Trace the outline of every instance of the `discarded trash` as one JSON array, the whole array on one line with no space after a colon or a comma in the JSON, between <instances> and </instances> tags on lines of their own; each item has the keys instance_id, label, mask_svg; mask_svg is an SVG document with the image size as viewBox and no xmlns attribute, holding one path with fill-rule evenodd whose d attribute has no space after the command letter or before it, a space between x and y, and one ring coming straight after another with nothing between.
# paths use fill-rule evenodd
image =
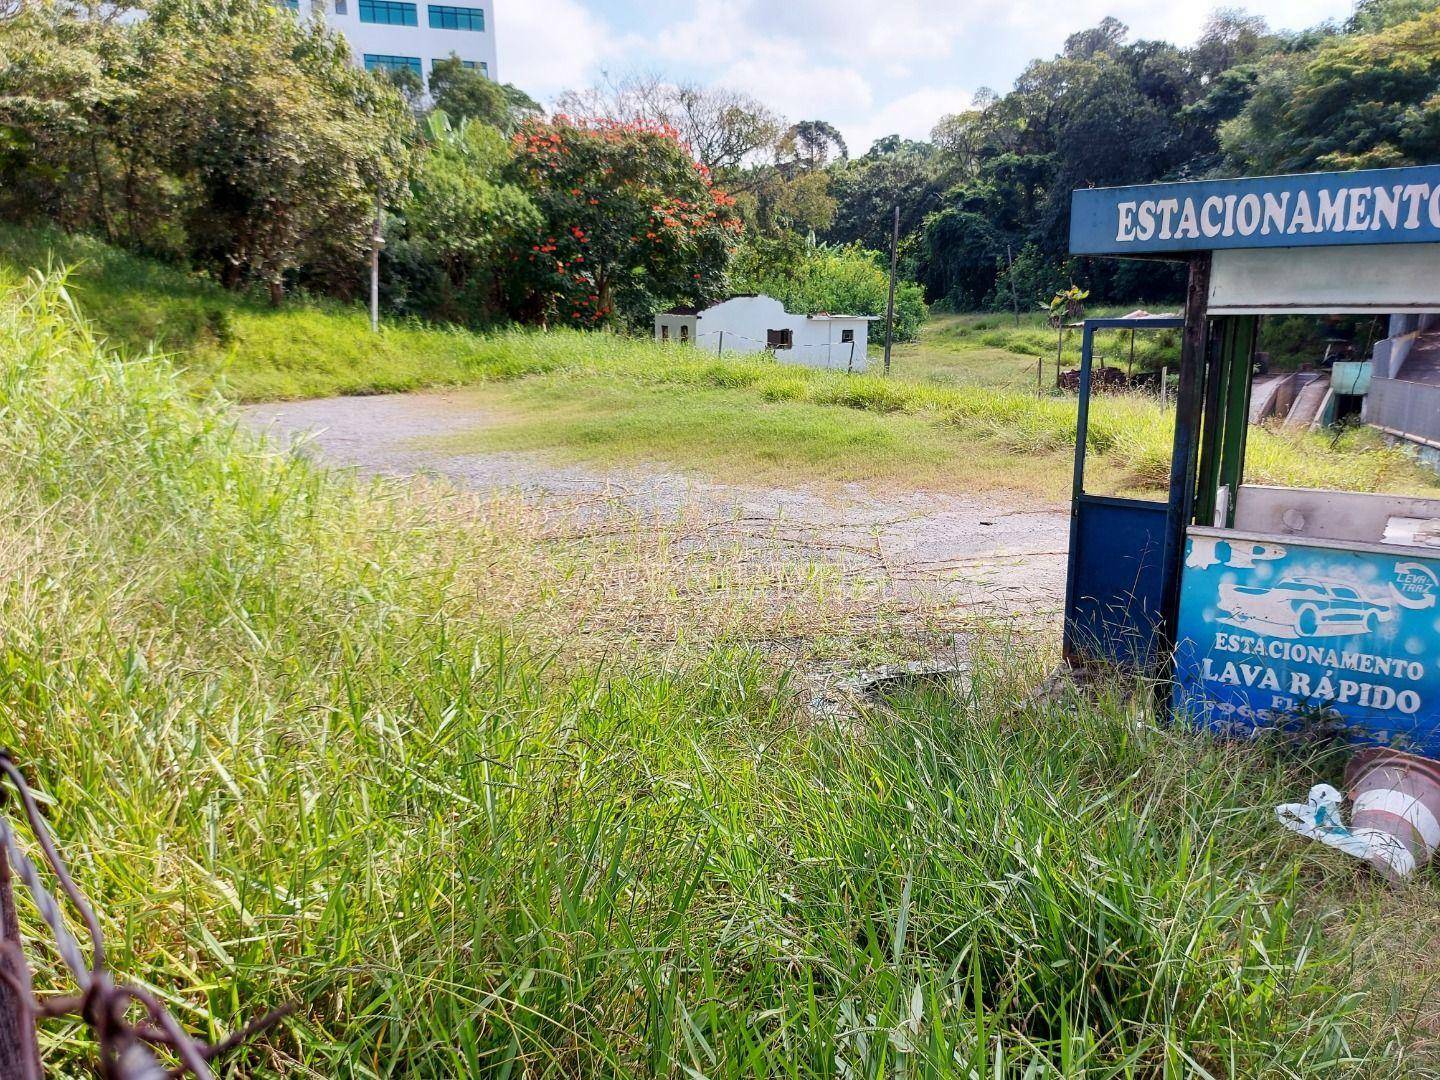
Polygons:
<instances>
[{"instance_id":1,"label":"discarded trash","mask_svg":"<svg viewBox=\"0 0 1440 1080\"><path fill-rule=\"evenodd\" d=\"M1276 806L1276 815L1285 827L1367 862L1394 881L1404 880L1429 862L1440 842L1440 762L1384 747L1361 750L1350 760L1345 773L1352 806L1350 826L1346 826L1340 816L1341 793L1325 783L1311 789L1308 803Z\"/></svg>"},{"instance_id":2,"label":"discarded trash","mask_svg":"<svg viewBox=\"0 0 1440 1080\"><path fill-rule=\"evenodd\" d=\"M1351 760L1346 769L1346 784L1352 805L1351 826L1354 830L1373 830L1392 836L1411 855L1415 868L1426 865L1440 845L1440 762L1388 748L1379 747L1360 751Z\"/></svg>"},{"instance_id":3,"label":"discarded trash","mask_svg":"<svg viewBox=\"0 0 1440 1080\"><path fill-rule=\"evenodd\" d=\"M1342 794L1331 785L1321 784L1312 788L1307 803L1281 804L1274 809L1281 825L1303 836L1314 839L1372 865L1382 873L1395 880L1407 878L1416 868L1416 858L1409 848L1395 835L1382 829L1372 827L1350 828L1343 823L1339 811Z\"/></svg>"},{"instance_id":4,"label":"discarded trash","mask_svg":"<svg viewBox=\"0 0 1440 1080\"><path fill-rule=\"evenodd\" d=\"M847 669L810 678L811 690L808 708L811 715L832 720L844 720L854 717L865 703L872 702L887 691L905 685L964 686L969 675L969 665L965 661L952 659L948 661L918 661L857 670Z\"/></svg>"}]
</instances>

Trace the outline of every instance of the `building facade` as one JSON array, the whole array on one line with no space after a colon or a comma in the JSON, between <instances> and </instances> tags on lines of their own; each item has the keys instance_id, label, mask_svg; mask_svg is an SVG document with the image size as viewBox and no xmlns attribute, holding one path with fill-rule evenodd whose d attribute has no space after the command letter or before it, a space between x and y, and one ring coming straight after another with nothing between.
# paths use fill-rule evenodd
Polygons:
<instances>
[{"instance_id":1,"label":"building facade","mask_svg":"<svg viewBox=\"0 0 1440 1080\"><path fill-rule=\"evenodd\" d=\"M772 353L778 361L810 367L851 372L864 372L868 359L868 329L873 317L822 314L802 315L787 312L780 301L764 295L737 296L705 309L682 307L658 314L654 319L654 334L656 341L690 345L717 353Z\"/></svg>"},{"instance_id":2,"label":"building facade","mask_svg":"<svg viewBox=\"0 0 1440 1080\"><path fill-rule=\"evenodd\" d=\"M1428 463L1440 469L1440 313L1396 314L1390 318L1389 337L1375 344L1363 415L1365 421L1415 451Z\"/></svg>"},{"instance_id":3,"label":"building facade","mask_svg":"<svg viewBox=\"0 0 1440 1080\"><path fill-rule=\"evenodd\" d=\"M370 70L408 68L419 76L428 90L430 72L435 62L454 57L492 79L498 79L493 0L456 0L447 4L425 0L290 0L289 6L302 14L319 11L329 26L346 37L358 63Z\"/></svg>"}]
</instances>

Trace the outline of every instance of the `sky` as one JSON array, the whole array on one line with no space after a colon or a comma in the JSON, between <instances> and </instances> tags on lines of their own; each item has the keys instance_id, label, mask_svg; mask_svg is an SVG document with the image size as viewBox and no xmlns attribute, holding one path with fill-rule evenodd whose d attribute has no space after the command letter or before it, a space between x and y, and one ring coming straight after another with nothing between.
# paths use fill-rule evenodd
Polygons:
<instances>
[{"instance_id":1,"label":"sky","mask_svg":"<svg viewBox=\"0 0 1440 1080\"><path fill-rule=\"evenodd\" d=\"M1244 0L1192 3L1185 0L496 0L494 16L501 76L548 105L561 91L593 84L606 72L618 76L635 70L746 91L789 120L824 119L838 126L856 155L884 134L923 138L940 116L964 109L980 86L1005 92L1031 59L1055 55L1068 35L1112 15L1127 23L1134 37L1159 38L1181 44L1193 43L1210 11L1219 6L1240 6ZM1264 15L1274 29L1294 29L1348 16L1354 0L1252 0L1248 8Z\"/></svg>"}]
</instances>

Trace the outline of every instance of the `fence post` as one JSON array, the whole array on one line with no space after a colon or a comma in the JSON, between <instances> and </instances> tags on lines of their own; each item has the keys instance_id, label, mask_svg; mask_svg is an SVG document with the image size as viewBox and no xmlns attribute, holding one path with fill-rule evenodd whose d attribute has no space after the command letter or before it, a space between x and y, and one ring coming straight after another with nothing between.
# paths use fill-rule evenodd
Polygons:
<instances>
[{"instance_id":1,"label":"fence post","mask_svg":"<svg viewBox=\"0 0 1440 1080\"><path fill-rule=\"evenodd\" d=\"M18 919L15 907L11 871L4 849L0 846L0 972L4 973L0 980L0 1076L28 1080L41 1080L38 1044L33 1017L28 1000L30 980L20 941Z\"/></svg>"},{"instance_id":2,"label":"fence post","mask_svg":"<svg viewBox=\"0 0 1440 1080\"><path fill-rule=\"evenodd\" d=\"M1160 402L1162 411L1168 406L1168 366L1163 366L1161 371L1160 384Z\"/></svg>"},{"instance_id":3,"label":"fence post","mask_svg":"<svg viewBox=\"0 0 1440 1080\"><path fill-rule=\"evenodd\" d=\"M724 331L723 329L718 332L717 357L723 357L723 349Z\"/></svg>"}]
</instances>

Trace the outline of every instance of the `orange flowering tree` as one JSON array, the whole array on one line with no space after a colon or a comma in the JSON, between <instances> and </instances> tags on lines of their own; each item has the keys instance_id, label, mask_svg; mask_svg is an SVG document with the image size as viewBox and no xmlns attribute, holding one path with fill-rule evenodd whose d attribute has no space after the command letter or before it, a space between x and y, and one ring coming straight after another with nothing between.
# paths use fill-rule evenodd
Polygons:
<instances>
[{"instance_id":1,"label":"orange flowering tree","mask_svg":"<svg viewBox=\"0 0 1440 1080\"><path fill-rule=\"evenodd\" d=\"M724 290L726 267L742 226L732 198L714 187L707 168L695 162L672 128L645 124L578 120L559 115L552 120L527 122L515 137L516 165L543 222L512 255L511 285L517 315L531 320L582 326L647 319L653 311L678 303L706 304Z\"/></svg>"}]
</instances>

